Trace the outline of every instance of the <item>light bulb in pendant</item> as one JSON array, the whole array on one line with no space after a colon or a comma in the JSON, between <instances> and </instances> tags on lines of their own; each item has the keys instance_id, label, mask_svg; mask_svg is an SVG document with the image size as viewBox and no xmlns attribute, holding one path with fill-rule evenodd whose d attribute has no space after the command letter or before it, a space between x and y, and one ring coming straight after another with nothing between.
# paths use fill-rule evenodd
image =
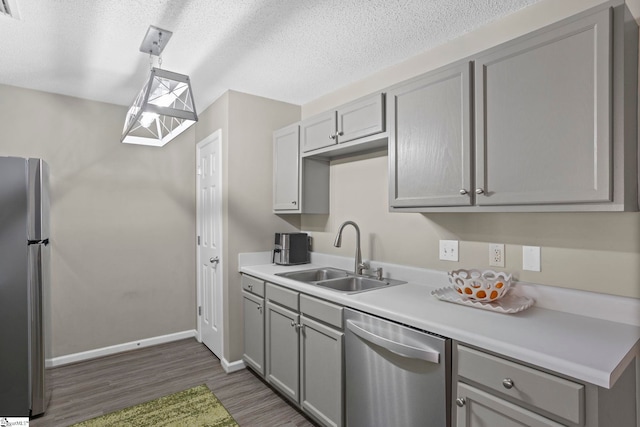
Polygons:
<instances>
[{"instance_id":1,"label":"light bulb in pendant","mask_svg":"<svg viewBox=\"0 0 640 427\"><path fill-rule=\"evenodd\" d=\"M159 116L159 115L155 113L146 112L141 114L140 123L143 127L148 128Z\"/></svg>"}]
</instances>

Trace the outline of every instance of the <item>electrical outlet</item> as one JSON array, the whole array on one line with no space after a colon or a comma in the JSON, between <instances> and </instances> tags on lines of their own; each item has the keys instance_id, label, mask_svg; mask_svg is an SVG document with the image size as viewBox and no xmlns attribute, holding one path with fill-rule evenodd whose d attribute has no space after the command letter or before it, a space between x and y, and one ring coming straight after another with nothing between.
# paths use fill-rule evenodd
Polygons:
<instances>
[{"instance_id":1,"label":"electrical outlet","mask_svg":"<svg viewBox=\"0 0 640 427\"><path fill-rule=\"evenodd\" d=\"M541 272L541 258L540 247L532 246L523 246L523 270Z\"/></svg>"},{"instance_id":2,"label":"electrical outlet","mask_svg":"<svg viewBox=\"0 0 640 427\"><path fill-rule=\"evenodd\" d=\"M504 244L500 244L490 243L489 246L489 265L499 267L505 267L505 249Z\"/></svg>"},{"instance_id":3,"label":"electrical outlet","mask_svg":"<svg viewBox=\"0 0 640 427\"><path fill-rule=\"evenodd\" d=\"M458 252L458 240L439 240L439 256L440 260L453 261L459 261Z\"/></svg>"}]
</instances>

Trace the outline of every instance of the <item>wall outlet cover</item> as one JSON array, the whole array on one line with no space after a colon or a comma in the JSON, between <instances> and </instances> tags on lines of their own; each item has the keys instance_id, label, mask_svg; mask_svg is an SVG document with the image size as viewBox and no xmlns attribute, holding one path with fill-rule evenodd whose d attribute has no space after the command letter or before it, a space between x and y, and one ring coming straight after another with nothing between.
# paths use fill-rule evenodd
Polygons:
<instances>
[{"instance_id":1,"label":"wall outlet cover","mask_svg":"<svg viewBox=\"0 0 640 427\"><path fill-rule=\"evenodd\" d=\"M505 267L505 248L504 244L491 243L489 246L489 265L499 267Z\"/></svg>"},{"instance_id":2,"label":"wall outlet cover","mask_svg":"<svg viewBox=\"0 0 640 427\"><path fill-rule=\"evenodd\" d=\"M439 256L440 260L451 261L459 261L458 252L458 240L439 240Z\"/></svg>"},{"instance_id":3,"label":"wall outlet cover","mask_svg":"<svg viewBox=\"0 0 640 427\"><path fill-rule=\"evenodd\" d=\"M534 246L523 246L523 270L541 272L541 252L540 247Z\"/></svg>"}]
</instances>

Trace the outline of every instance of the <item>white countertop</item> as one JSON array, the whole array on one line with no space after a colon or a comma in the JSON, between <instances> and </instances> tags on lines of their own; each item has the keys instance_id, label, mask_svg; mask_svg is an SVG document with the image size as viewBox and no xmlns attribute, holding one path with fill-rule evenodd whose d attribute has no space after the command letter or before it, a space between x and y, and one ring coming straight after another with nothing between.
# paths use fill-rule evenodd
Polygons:
<instances>
[{"instance_id":1,"label":"white countertop","mask_svg":"<svg viewBox=\"0 0 640 427\"><path fill-rule=\"evenodd\" d=\"M312 264L289 266L263 264L241 266L240 271L249 275L327 300L334 302L447 337L581 380L602 387L611 388L629 364L635 360L640 344L640 327L606 320L537 307L533 307L516 314L504 314L441 301L432 296L430 292L442 285L435 286L411 281L407 284L354 294L344 294L274 275L281 272L303 270L328 266Z\"/></svg>"}]
</instances>

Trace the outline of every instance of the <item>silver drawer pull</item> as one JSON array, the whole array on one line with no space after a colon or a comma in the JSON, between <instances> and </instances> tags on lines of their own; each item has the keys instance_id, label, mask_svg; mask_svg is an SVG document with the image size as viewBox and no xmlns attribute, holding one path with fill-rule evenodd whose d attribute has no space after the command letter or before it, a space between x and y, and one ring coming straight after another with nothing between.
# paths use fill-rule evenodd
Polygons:
<instances>
[{"instance_id":1,"label":"silver drawer pull","mask_svg":"<svg viewBox=\"0 0 640 427\"><path fill-rule=\"evenodd\" d=\"M456 405L459 407L464 407L466 403L466 400L463 398L457 398L456 401Z\"/></svg>"},{"instance_id":2,"label":"silver drawer pull","mask_svg":"<svg viewBox=\"0 0 640 427\"><path fill-rule=\"evenodd\" d=\"M484 189L480 188L477 188L475 191L475 193L479 195L484 193Z\"/></svg>"},{"instance_id":3,"label":"silver drawer pull","mask_svg":"<svg viewBox=\"0 0 640 427\"><path fill-rule=\"evenodd\" d=\"M504 378L502 382L503 386L507 389L512 389L514 385L513 380L509 378Z\"/></svg>"},{"instance_id":4,"label":"silver drawer pull","mask_svg":"<svg viewBox=\"0 0 640 427\"><path fill-rule=\"evenodd\" d=\"M460 191L459 189L459 194L462 195L467 195L468 193L469 192L465 189L461 189Z\"/></svg>"}]
</instances>

